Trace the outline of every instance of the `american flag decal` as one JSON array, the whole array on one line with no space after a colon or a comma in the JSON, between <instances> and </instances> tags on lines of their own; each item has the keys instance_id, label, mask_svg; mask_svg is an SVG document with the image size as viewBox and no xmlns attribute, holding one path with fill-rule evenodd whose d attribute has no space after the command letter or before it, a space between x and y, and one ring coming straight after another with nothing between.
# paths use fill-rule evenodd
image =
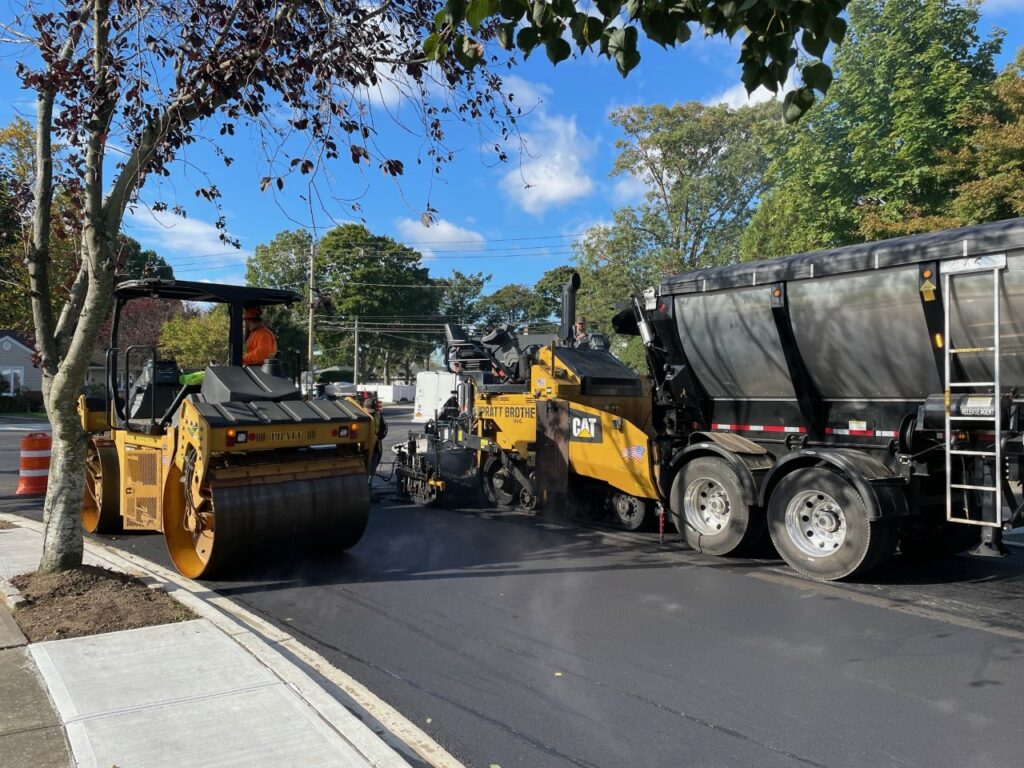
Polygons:
<instances>
[{"instance_id":1,"label":"american flag decal","mask_svg":"<svg viewBox=\"0 0 1024 768\"><path fill-rule=\"evenodd\" d=\"M623 458L635 461L643 461L645 456L645 450L644 446L638 444L636 445L630 445L625 448L621 454Z\"/></svg>"}]
</instances>

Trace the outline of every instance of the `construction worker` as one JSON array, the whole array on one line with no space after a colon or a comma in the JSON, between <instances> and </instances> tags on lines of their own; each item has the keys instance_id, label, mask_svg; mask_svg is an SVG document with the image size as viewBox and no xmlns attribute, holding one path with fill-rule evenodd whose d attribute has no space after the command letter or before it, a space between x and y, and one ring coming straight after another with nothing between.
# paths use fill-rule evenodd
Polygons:
<instances>
[{"instance_id":1,"label":"construction worker","mask_svg":"<svg viewBox=\"0 0 1024 768\"><path fill-rule=\"evenodd\" d=\"M369 413L374 423L377 440L373 454L370 458L368 470L368 483L372 488L372 482L382 458L383 449L382 444L388 430L382 414L382 407L376 396L368 392L363 402L363 409Z\"/></svg>"},{"instance_id":2,"label":"construction worker","mask_svg":"<svg viewBox=\"0 0 1024 768\"><path fill-rule=\"evenodd\" d=\"M243 366L260 366L268 359L274 357L277 353L277 344L275 335L262 323L262 307L250 307L245 309L243 314L246 331L245 351L242 358Z\"/></svg>"}]
</instances>

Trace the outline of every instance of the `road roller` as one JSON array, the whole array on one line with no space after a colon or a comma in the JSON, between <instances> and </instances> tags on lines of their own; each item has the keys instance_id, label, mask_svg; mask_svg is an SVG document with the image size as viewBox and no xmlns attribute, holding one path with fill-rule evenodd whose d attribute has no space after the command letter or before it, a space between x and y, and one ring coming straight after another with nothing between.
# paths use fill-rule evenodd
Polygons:
<instances>
[{"instance_id":1,"label":"road roller","mask_svg":"<svg viewBox=\"0 0 1024 768\"><path fill-rule=\"evenodd\" d=\"M174 566L189 578L225 577L252 563L312 554L340 553L358 543L368 522L369 498L366 467L377 440L372 419L354 400L303 400L299 388L282 374L275 358L259 366L243 366L243 313L248 308L292 304L301 298L294 291L156 279L126 281L116 287L109 349L106 354L106 397L81 397L78 410L89 439L82 518L86 531L107 534L129 531L161 531ZM229 310L229 359L196 372L182 372L175 360L161 357L155 347L135 345L118 348L119 327L126 303L141 298L225 304Z\"/></svg>"}]
</instances>

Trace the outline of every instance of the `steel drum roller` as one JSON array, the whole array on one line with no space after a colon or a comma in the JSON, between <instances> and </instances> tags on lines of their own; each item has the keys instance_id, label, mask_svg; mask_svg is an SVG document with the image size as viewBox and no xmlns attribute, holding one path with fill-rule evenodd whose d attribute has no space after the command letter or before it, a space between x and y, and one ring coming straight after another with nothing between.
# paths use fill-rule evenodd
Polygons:
<instances>
[{"instance_id":1,"label":"steel drum roller","mask_svg":"<svg viewBox=\"0 0 1024 768\"><path fill-rule=\"evenodd\" d=\"M276 561L315 551L329 553L343 551L355 545L363 535L368 521L369 492L364 471L316 479L218 487L215 471L209 482L212 494L212 515L201 515L200 531L189 530L189 518L182 504L173 504L166 510L165 537L169 552L177 568L189 578L209 578L261 560Z\"/></svg>"}]
</instances>

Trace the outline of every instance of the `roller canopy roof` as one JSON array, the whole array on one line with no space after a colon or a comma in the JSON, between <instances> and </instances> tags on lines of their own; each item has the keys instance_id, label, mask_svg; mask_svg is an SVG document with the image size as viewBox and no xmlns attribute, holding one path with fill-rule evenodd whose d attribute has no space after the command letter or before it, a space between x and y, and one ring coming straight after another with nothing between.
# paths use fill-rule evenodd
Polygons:
<instances>
[{"instance_id":1,"label":"roller canopy roof","mask_svg":"<svg viewBox=\"0 0 1024 768\"><path fill-rule=\"evenodd\" d=\"M699 270L665 278L660 287L661 294L681 294L765 284L856 272L936 260L944 260L963 256L966 241L966 256L976 256L1024 248L1024 217L996 222L794 255L781 258Z\"/></svg>"},{"instance_id":2,"label":"roller canopy roof","mask_svg":"<svg viewBox=\"0 0 1024 768\"><path fill-rule=\"evenodd\" d=\"M159 279L158 277L122 282L116 287L115 294L122 301L138 298L176 299L186 301L234 304L242 306L291 304L299 300L300 296L296 292L288 290Z\"/></svg>"}]
</instances>

